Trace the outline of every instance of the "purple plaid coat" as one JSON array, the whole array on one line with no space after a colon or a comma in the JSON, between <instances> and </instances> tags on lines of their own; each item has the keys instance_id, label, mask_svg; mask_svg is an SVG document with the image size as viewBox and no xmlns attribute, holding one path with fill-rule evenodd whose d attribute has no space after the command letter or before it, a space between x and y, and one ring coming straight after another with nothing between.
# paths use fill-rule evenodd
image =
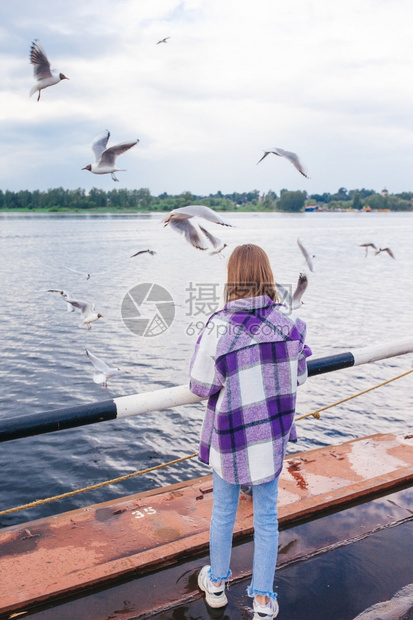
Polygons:
<instances>
[{"instance_id":1,"label":"purple plaid coat","mask_svg":"<svg viewBox=\"0 0 413 620\"><path fill-rule=\"evenodd\" d=\"M231 301L224 308L211 316L198 339L190 367L190 390L197 395L208 399L207 408L202 430L199 451L200 460L210 465L226 482L240 484L257 484L270 481L280 474L288 440L296 440L294 418L297 386L307 379L306 357L311 355L311 350L304 344L306 327L303 321L291 314L287 316L285 307L274 302L266 296Z\"/></svg>"}]
</instances>

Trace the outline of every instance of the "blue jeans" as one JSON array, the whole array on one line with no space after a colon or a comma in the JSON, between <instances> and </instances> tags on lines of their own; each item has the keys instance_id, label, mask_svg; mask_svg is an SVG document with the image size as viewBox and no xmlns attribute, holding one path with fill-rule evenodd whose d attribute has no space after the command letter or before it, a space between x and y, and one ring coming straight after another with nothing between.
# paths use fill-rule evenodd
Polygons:
<instances>
[{"instance_id":1,"label":"blue jeans","mask_svg":"<svg viewBox=\"0 0 413 620\"><path fill-rule=\"evenodd\" d=\"M273 586L278 548L278 526L277 515L278 477L270 482L252 486L253 495L254 552L252 581L247 591L249 596L253 597L258 594L266 595L275 600L276 596ZM228 579L231 575L230 564L233 531L236 518L240 492L240 485L232 484L225 481L213 471L213 509L210 530L210 550L211 566L210 577L213 582L217 582Z\"/></svg>"}]
</instances>

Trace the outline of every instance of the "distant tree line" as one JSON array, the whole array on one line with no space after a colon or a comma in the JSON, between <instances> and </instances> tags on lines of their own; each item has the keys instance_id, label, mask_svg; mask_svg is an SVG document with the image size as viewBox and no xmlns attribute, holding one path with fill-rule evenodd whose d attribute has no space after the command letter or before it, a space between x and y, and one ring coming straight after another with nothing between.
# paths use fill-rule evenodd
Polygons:
<instances>
[{"instance_id":1,"label":"distant tree line","mask_svg":"<svg viewBox=\"0 0 413 620\"><path fill-rule=\"evenodd\" d=\"M335 194L326 193L320 194L314 194L308 197L317 204L323 204L329 207L329 209L339 209L346 208L361 209L367 206L373 209L377 209L381 210L388 209L398 211L409 211L413 210L413 192L404 192L397 194L389 194L384 190L380 193L376 193L375 190L361 189L348 190L342 186Z\"/></svg>"},{"instance_id":2,"label":"distant tree line","mask_svg":"<svg viewBox=\"0 0 413 620\"><path fill-rule=\"evenodd\" d=\"M150 190L145 188L131 190L127 189L114 189L110 191L94 188L89 191L82 189L67 190L60 187L44 191L36 190L32 191L22 190L16 192L0 190L0 210L7 211L19 210L24 211L39 210L53 212L62 212L91 210L96 211L167 211L194 203L203 204L220 211L242 210L247 211L273 211L300 212L308 205L318 205L330 210L339 209L361 209L367 206L373 209L386 209L406 211L413 210L413 192L408 192L392 195L365 189L347 191L347 188L341 188L334 194L329 193L308 195L306 191L290 191L282 188L279 196L272 191L262 194L257 190L248 192L224 194L220 191L206 196L195 195L188 191L175 196L165 193L153 197Z\"/></svg>"}]
</instances>

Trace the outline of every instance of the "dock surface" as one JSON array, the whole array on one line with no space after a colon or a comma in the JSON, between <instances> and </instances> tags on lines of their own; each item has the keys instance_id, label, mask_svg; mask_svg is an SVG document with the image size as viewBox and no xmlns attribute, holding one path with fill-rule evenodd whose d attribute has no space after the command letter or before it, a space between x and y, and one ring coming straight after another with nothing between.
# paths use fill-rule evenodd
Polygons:
<instances>
[{"instance_id":1,"label":"dock surface","mask_svg":"<svg viewBox=\"0 0 413 620\"><path fill-rule=\"evenodd\" d=\"M208 476L186 482L6 528L0 530L0 613L17 611L83 591L89 587L107 584L116 579L142 575L208 550L209 526L212 504L212 477ZM280 525L292 524L344 506L363 498L411 483L413 479L413 435L379 434L292 455L286 459L280 480L278 507ZM234 534L238 540L252 533L252 499L242 494Z\"/></svg>"}]
</instances>

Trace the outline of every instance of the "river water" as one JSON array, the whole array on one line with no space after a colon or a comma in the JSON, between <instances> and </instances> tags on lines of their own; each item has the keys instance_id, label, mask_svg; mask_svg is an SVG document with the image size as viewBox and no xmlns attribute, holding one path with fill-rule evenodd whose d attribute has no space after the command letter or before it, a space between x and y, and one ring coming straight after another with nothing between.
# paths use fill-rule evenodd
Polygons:
<instances>
[{"instance_id":1,"label":"river water","mask_svg":"<svg viewBox=\"0 0 413 620\"><path fill-rule=\"evenodd\" d=\"M187 383L189 361L199 330L211 312L220 305L226 266L224 258L196 250L170 228L162 228L161 215L0 215L0 266L2 278L1 418L10 418ZM226 242L225 259L237 244L249 242L260 244L269 254L277 282L294 286L304 261L296 243L298 237L314 258L315 265L299 316L307 322L307 341L317 357L404 338L412 334L413 213L335 213L277 214L228 213L224 215L234 228L206 226ZM199 404L2 443L0 452L1 510L150 467L196 451L205 404ZM331 444L377 432L405 432L411 425L412 375L325 412L319 422L311 418L298 423L299 444L291 444L291 452ZM412 354L309 379L299 391L297 413L307 413L411 369ZM210 469L194 460L63 500L0 517L0 526L6 526L207 474ZM145 283L173 298L175 315L169 327L156 335L126 327L122 317L122 302L129 291ZM89 330L79 327L79 313L68 313L59 294L46 292L50 288L63 289L78 298L93 302L103 317ZM128 372L109 381L108 389L92 382L93 368L85 353L86 348L103 360ZM368 242L394 250L395 261L386 253L365 255L359 244ZM156 305L145 301L140 310L149 321L155 317ZM153 249L157 255L130 256L142 249ZM72 270L92 273L90 279Z\"/></svg>"}]
</instances>

